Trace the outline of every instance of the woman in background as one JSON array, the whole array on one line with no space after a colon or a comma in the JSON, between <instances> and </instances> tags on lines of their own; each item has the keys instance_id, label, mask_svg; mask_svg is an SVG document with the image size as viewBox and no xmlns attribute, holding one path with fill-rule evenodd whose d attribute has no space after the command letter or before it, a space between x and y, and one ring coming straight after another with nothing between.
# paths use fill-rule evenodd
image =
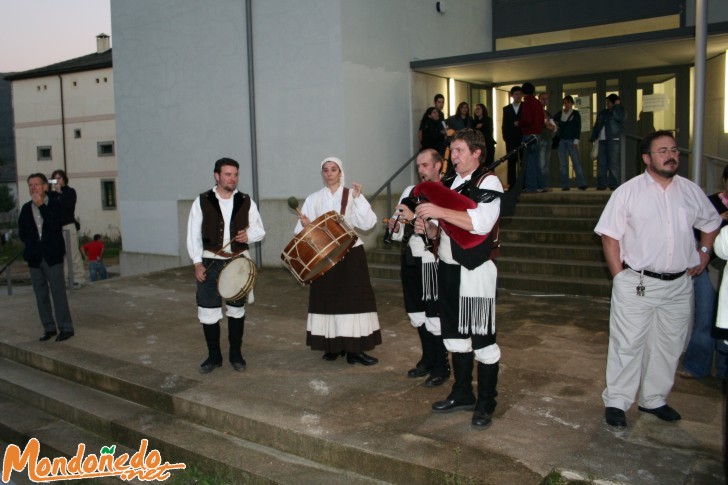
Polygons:
<instances>
[{"instance_id":1,"label":"woman in background","mask_svg":"<svg viewBox=\"0 0 728 485\"><path fill-rule=\"evenodd\" d=\"M475 130L480 131L484 136L486 143L486 150L485 165L488 166L494 162L495 147L496 143L493 136L493 121L489 114L485 105L481 103L476 104L473 121Z\"/></svg>"}]
</instances>

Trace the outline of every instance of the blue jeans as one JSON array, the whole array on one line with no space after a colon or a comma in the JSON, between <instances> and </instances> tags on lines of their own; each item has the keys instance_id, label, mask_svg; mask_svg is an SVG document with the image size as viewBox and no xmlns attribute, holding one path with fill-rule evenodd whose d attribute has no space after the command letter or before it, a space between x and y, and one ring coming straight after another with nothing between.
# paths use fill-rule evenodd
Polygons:
<instances>
[{"instance_id":1,"label":"blue jeans","mask_svg":"<svg viewBox=\"0 0 728 485\"><path fill-rule=\"evenodd\" d=\"M683 369L694 377L699 378L710 376L711 374L716 342L710 334L716 318L717 298L716 291L710 280L707 269L693 279L694 293L694 324L687 349L683 361Z\"/></svg>"},{"instance_id":2,"label":"blue jeans","mask_svg":"<svg viewBox=\"0 0 728 485\"><path fill-rule=\"evenodd\" d=\"M539 148L539 167L542 175L540 180L541 184L538 188L540 189L544 189L548 188L550 176L550 172L549 168L552 148L551 149L552 140L547 138L539 138L538 146Z\"/></svg>"},{"instance_id":3,"label":"blue jeans","mask_svg":"<svg viewBox=\"0 0 728 485\"><path fill-rule=\"evenodd\" d=\"M564 189L569 188L569 156L571 157L572 165L575 170L577 187L584 187L587 185L585 179L580 161L578 150L578 146L574 144L574 140L561 139L558 146L559 167L560 171L562 187Z\"/></svg>"},{"instance_id":4,"label":"blue jeans","mask_svg":"<svg viewBox=\"0 0 728 485\"><path fill-rule=\"evenodd\" d=\"M525 192L536 192L538 189L546 187L542 180L543 178L543 174L541 170L539 158L539 143L537 142L529 145L525 150ZM531 138L530 136L523 136L523 142Z\"/></svg>"},{"instance_id":5,"label":"blue jeans","mask_svg":"<svg viewBox=\"0 0 728 485\"><path fill-rule=\"evenodd\" d=\"M90 280L93 282L99 279L104 280L108 278L107 271L103 262L97 261L91 261L88 265Z\"/></svg>"},{"instance_id":6,"label":"blue jeans","mask_svg":"<svg viewBox=\"0 0 728 485\"><path fill-rule=\"evenodd\" d=\"M604 189L608 187L613 189L619 186L620 171L619 167L620 145L620 140L600 140L599 143L597 165L597 189Z\"/></svg>"}]
</instances>

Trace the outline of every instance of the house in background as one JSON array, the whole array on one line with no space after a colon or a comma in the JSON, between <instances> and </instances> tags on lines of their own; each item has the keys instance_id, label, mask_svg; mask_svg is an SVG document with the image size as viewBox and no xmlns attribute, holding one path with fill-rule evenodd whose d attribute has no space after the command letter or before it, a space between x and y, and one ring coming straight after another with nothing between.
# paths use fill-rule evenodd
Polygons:
<instances>
[{"instance_id":1,"label":"house in background","mask_svg":"<svg viewBox=\"0 0 728 485\"><path fill-rule=\"evenodd\" d=\"M29 200L28 190L23 190L28 175L40 172L49 176L56 168L65 170L69 179L69 185L77 191L76 215L81 224L81 233L91 235L98 233L114 239L120 236L117 203L117 167L112 53L109 36L101 33L97 38L97 49L95 53L43 67L8 75L4 78L11 83L17 169L18 197L19 206Z\"/></svg>"},{"instance_id":2,"label":"house in background","mask_svg":"<svg viewBox=\"0 0 728 485\"><path fill-rule=\"evenodd\" d=\"M15 200L16 204L15 210L4 212L0 206L0 223L5 223L16 219L17 215L18 188L16 166L15 147L13 133L13 122L10 83L4 79L6 74L0 73L0 186L7 187L9 191L9 195Z\"/></svg>"}]
</instances>

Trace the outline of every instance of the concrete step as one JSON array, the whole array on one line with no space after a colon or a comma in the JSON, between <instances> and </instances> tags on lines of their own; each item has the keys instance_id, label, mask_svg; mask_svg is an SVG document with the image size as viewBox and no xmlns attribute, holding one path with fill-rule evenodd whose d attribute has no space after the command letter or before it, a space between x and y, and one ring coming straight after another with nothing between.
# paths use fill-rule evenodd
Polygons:
<instances>
[{"instance_id":1,"label":"concrete step","mask_svg":"<svg viewBox=\"0 0 728 485\"><path fill-rule=\"evenodd\" d=\"M546 230L538 231L518 229L507 229L500 232L501 242L505 243L549 244L564 245L582 245L591 247L601 245L601 240L598 235L592 231L570 231Z\"/></svg>"},{"instance_id":2,"label":"concrete step","mask_svg":"<svg viewBox=\"0 0 728 485\"><path fill-rule=\"evenodd\" d=\"M554 259L527 259L504 257L499 257L497 261L499 274L523 274L546 275L556 276L568 279L575 278L603 279L608 281L610 275L606 263L580 261L573 259L566 259L562 260Z\"/></svg>"},{"instance_id":3,"label":"concrete step","mask_svg":"<svg viewBox=\"0 0 728 485\"><path fill-rule=\"evenodd\" d=\"M79 443L85 444L85 457L92 453L98 456L102 447L116 444L115 453L117 457L123 453L128 453L131 457L139 448L134 449L113 443L109 439L90 432L50 414L44 412L31 405L18 401L0 393L0 434L3 438L4 449L10 444L16 444L22 451L31 438L37 438L40 443L40 456L52 459L60 457L70 458L77 454ZM22 472L14 471L10 477L12 483L22 484L33 483L29 476L27 467ZM93 478L92 483L112 483L117 484L123 482L115 478ZM131 483L141 483L138 479Z\"/></svg>"},{"instance_id":4,"label":"concrete step","mask_svg":"<svg viewBox=\"0 0 728 485\"><path fill-rule=\"evenodd\" d=\"M611 195L611 191L597 191L593 189L584 191L572 190L565 192L556 189L546 193L521 193L516 210L522 205L533 204L546 205L553 204L576 205L598 205L605 206Z\"/></svg>"},{"instance_id":5,"label":"concrete step","mask_svg":"<svg viewBox=\"0 0 728 485\"><path fill-rule=\"evenodd\" d=\"M398 248L394 248L390 249L374 249L366 252L368 264L383 264L394 265L399 267L401 254Z\"/></svg>"},{"instance_id":6,"label":"concrete step","mask_svg":"<svg viewBox=\"0 0 728 485\"><path fill-rule=\"evenodd\" d=\"M231 381L195 380L77 348L69 354L61 345L50 346L35 342L9 344L0 341L0 357L7 359L0 368L3 390L13 398L38 405L43 411L60 416L77 416L75 424L123 443L134 445L147 436L168 460L187 461L211 459L218 455L252 477L266 476L268 467L261 471L251 457L250 463L224 451L242 439L247 447L263 446L266 453L285 456L285 460L305 460L306 473L281 476L289 469L278 463L270 473L279 469L280 475L268 479L276 483L301 483L308 473L327 473L331 469L335 469L326 480L320 476L308 483L351 483L363 475L369 482L440 484L452 475L452 443L423 436L394 438L387 428L375 423L354 427L348 416L335 413L317 412L301 416L301 409L275 397L254 393L225 399L226 393L217 387L231 385ZM479 472L521 480L525 471L496 452L484 457L477 447L459 446L463 462ZM53 374L35 373L33 379L42 382L28 391L25 382L32 380L20 375L17 364ZM86 399L85 388L100 399L108 399L109 405L89 404L77 409ZM329 430L335 430L338 438L315 432L319 422ZM201 443L206 444L204 457L195 456L195 448ZM196 426L203 427L208 436L195 435ZM461 477L468 479L477 475L461 472ZM276 421L265 420L270 415L279 416ZM53 398L45 398L53 391L59 393ZM18 377L10 378L12 368ZM419 451L412 456L413 447Z\"/></svg>"},{"instance_id":7,"label":"concrete step","mask_svg":"<svg viewBox=\"0 0 728 485\"><path fill-rule=\"evenodd\" d=\"M20 407L11 403L3 407L2 426L11 430L18 436L22 433L28 434L29 418L17 420L18 415L37 416L36 421L46 426L50 420L33 410L36 406L43 413L70 421L70 425L56 421L56 428L88 430L99 435L87 447L88 452L100 450L101 446L119 443L126 447L126 451L138 449L142 439L149 439L149 449L158 449L164 460L173 463L193 464L197 468L213 475L220 466L225 467L230 483L270 483L293 484L350 483L362 484L383 483L357 474L329 467L236 437L176 417L4 359L0 359L0 380L4 394L21 403ZM57 447L74 453L73 442L78 443L90 438L86 431L68 433L51 443L61 443ZM24 414L29 407L32 413ZM124 451L119 450L115 457ZM52 437L38 436L43 439Z\"/></svg>"},{"instance_id":8,"label":"concrete step","mask_svg":"<svg viewBox=\"0 0 728 485\"><path fill-rule=\"evenodd\" d=\"M565 217L592 218L596 221L600 217L605 205L588 205L580 204L578 205L570 203L566 204L538 204L524 203L517 206L517 214L521 216L538 217Z\"/></svg>"},{"instance_id":9,"label":"concrete step","mask_svg":"<svg viewBox=\"0 0 728 485\"><path fill-rule=\"evenodd\" d=\"M381 263L368 263L369 271L371 278L375 278L391 280L400 280L400 266L398 261L397 264Z\"/></svg>"},{"instance_id":10,"label":"concrete step","mask_svg":"<svg viewBox=\"0 0 728 485\"><path fill-rule=\"evenodd\" d=\"M577 218L571 217L567 218L549 217L535 217L515 216L501 221L501 231L506 232L514 230L528 230L538 232L543 230L571 232L576 231L588 231L593 230L596 225L597 221L591 218Z\"/></svg>"},{"instance_id":11,"label":"concrete step","mask_svg":"<svg viewBox=\"0 0 728 485\"><path fill-rule=\"evenodd\" d=\"M501 245L501 253L502 257L544 260L552 259L582 261L605 262L601 245L570 245L518 243L508 242Z\"/></svg>"},{"instance_id":12,"label":"concrete step","mask_svg":"<svg viewBox=\"0 0 728 485\"><path fill-rule=\"evenodd\" d=\"M587 296L609 298L611 294L611 281L588 278L565 278L546 275L506 273L499 272L498 279L498 285L499 289L510 291L525 291L553 295L557 294L564 295Z\"/></svg>"}]
</instances>

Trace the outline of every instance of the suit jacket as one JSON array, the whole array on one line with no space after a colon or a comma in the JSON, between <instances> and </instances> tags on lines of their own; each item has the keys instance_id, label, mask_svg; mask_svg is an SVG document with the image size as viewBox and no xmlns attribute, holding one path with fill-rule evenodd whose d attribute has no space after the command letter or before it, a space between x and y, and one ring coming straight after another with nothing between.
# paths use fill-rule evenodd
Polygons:
<instances>
[{"instance_id":1,"label":"suit jacket","mask_svg":"<svg viewBox=\"0 0 728 485\"><path fill-rule=\"evenodd\" d=\"M30 267L39 267L43 259L50 266L62 263L65 255L65 243L62 232L64 213L64 208L57 193L53 192L47 192L48 202L39 207L40 213L43 219L42 230L42 237L39 236L32 209L32 201L25 203L21 209L18 222L19 236L24 245L23 257Z\"/></svg>"},{"instance_id":2,"label":"suit jacket","mask_svg":"<svg viewBox=\"0 0 728 485\"><path fill-rule=\"evenodd\" d=\"M517 145L521 143L522 137L521 131L519 127L514 125L515 122L519 120L523 109L523 103L521 103L518 113L516 113L511 103L503 107L502 126L502 134L505 142L510 145Z\"/></svg>"}]
</instances>

